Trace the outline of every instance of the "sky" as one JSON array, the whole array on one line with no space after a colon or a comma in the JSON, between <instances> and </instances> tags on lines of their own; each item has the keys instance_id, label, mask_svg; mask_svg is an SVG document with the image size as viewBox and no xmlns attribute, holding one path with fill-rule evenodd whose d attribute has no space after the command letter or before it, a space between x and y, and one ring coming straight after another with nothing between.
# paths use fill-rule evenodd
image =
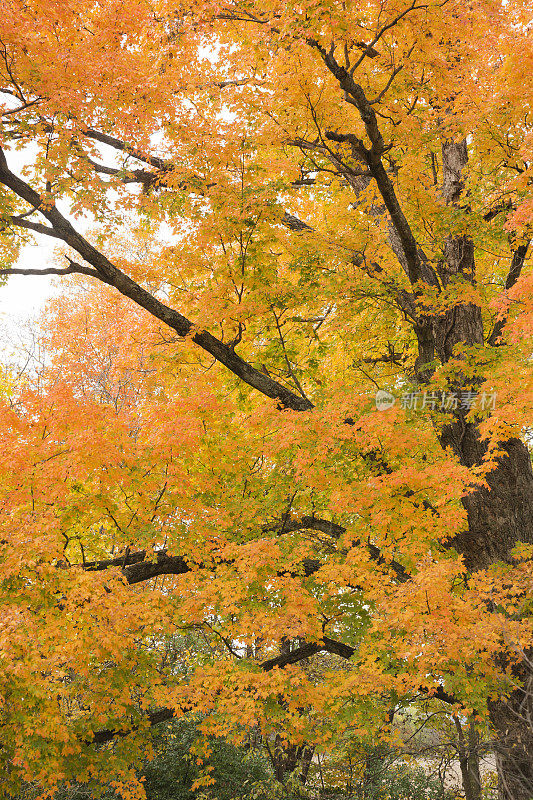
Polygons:
<instances>
[{"instance_id":1,"label":"sky","mask_svg":"<svg viewBox=\"0 0 533 800\"><path fill-rule=\"evenodd\" d=\"M26 323L38 317L45 307L47 300L64 289L61 278L56 276L20 276L14 275L9 277L6 284L0 284L0 338L3 332L14 333L24 328ZM53 259L54 252L61 243L46 236L36 234L33 238L33 242L23 249L15 268L24 268L41 269L52 266L58 266L58 262ZM25 165L31 164L35 156L35 148L30 144L18 150L10 150L6 154L10 169L19 176ZM105 152L101 160L111 166L120 166L120 162L113 163L117 157L114 151L106 146L101 146ZM89 224L89 214L77 220L76 227L83 235ZM68 218L68 206L63 202L61 210ZM66 266L66 262L59 261L59 266ZM1 359L2 346L0 343L0 361ZM44 222L42 218L34 220Z\"/></svg>"},{"instance_id":2,"label":"sky","mask_svg":"<svg viewBox=\"0 0 533 800\"><path fill-rule=\"evenodd\" d=\"M31 319L38 315L53 292L58 279L54 279L53 276L9 276L7 283L0 285L0 328L13 330L26 321ZM16 265L17 268L41 268L51 265L52 254L57 242L44 236L36 236L33 243L24 248ZM15 173L19 174L22 168L32 157L31 147L16 151L10 151L7 155L9 166Z\"/></svg>"},{"instance_id":3,"label":"sky","mask_svg":"<svg viewBox=\"0 0 533 800\"><path fill-rule=\"evenodd\" d=\"M64 289L61 277L49 276L10 276L6 284L0 284L0 339L5 337L3 333L16 334L24 328L26 323L38 317L45 307L47 300ZM39 269L58 265L53 260L53 253L60 243L56 240L40 235L35 235L33 243L25 247L15 267ZM10 169L19 176L25 165L31 164L37 152L33 145L29 144L17 150L9 150L6 154ZM121 166L121 156L107 145L101 145L101 161L109 166ZM76 220L76 227L82 235L90 225L89 214ZM156 149L161 143L160 137L156 135L153 139L153 144ZM63 201L61 210L68 216L68 208ZM210 51L205 49L204 55L211 58ZM0 344L0 363L4 345ZM133 193L139 189L132 185L130 189ZM59 266L66 266L66 262L62 264L60 259Z\"/></svg>"},{"instance_id":4,"label":"sky","mask_svg":"<svg viewBox=\"0 0 533 800\"><path fill-rule=\"evenodd\" d=\"M0 287L0 314L3 322L32 319L43 307L47 300L52 294L57 281L53 276L15 276L9 276L7 283ZM53 249L53 244L43 240L42 236L39 241L25 247L17 264L17 268L42 268L46 266L50 266Z\"/></svg>"}]
</instances>

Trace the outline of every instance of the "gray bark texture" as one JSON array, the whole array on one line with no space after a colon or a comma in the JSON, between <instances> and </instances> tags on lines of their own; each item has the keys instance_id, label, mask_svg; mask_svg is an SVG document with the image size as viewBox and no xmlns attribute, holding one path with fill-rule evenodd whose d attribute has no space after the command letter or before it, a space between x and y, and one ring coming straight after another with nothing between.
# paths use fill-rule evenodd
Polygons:
<instances>
[{"instance_id":1,"label":"gray bark texture","mask_svg":"<svg viewBox=\"0 0 533 800\"><path fill-rule=\"evenodd\" d=\"M512 562L511 551L518 541L533 543L533 473L528 448L520 439L512 438L500 444L502 452L496 467L487 477L487 486L473 491L463 499L469 525L450 543L463 555L465 564L469 571L485 569L498 560ZM533 676L529 654L524 653L518 664L501 664L510 674L516 688L509 697L488 701L489 713L495 736L500 800L531 800L533 796ZM442 318L430 320L431 331L426 338L443 364L450 358L456 343L471 345L484 343L484 334L480 308L471 303L456 306ZM463 466L472 467L481 463L486 453L486 445L481 439L476 425L466 421L464 412L457 408L451 421L441 428L439 438L443 448L451 448ZM466 236L447 238L438 275L445 286L452 278L475 284L475 264L473 244ZM445 143L442 150L443 178L442 192L447 203L455 204L464 199L462 173L468 162L466 141ZM467 769L466 773L468 788L475 799L475 782Z\"/></svg>"}]
</instances>

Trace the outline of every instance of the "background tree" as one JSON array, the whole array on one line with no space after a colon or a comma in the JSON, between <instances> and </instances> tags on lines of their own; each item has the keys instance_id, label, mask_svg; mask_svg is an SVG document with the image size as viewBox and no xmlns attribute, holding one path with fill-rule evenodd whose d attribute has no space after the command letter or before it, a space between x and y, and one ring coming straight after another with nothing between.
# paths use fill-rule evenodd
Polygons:
<instances>
[{"instance_id":1,"label":"background tree","mask_svg":"<svg viewBox=\"0 0 533 800\"><path fill-rule=\"evenodd\" d=\"M490 718L496 741L502 800L529 800L532 792L530 613L533 477L526 440L531 417L531 277L526 268L531 210L531 91L527 76L533 53L525 3L352 3L133 4L32 3L6 3L1 24L3 147L1 162L4 273L81 274L93 287L64 297L47 321L50 359L40 376L6 398L0 434L2 451L3 780L120 777L123 792L137 785L132 763L141 756L152 725L179 713L202 711L206 733L235 736L250 722L270 737L281 730L291 746L330 741L348 724L379 732L397 704L423 691ZM208 655L191 654L188 672L175 671L166 656L168 638L183 630L204 630L212 645ZM27 236L50 236L59 243L57 267L22 269L12 265ZM350 663L313 681L297 663L325 651ZM376 388L405 396L386 412L375 410ZM278 652L284 639L300 642L288 652Z\"/></svg>"},{"instance_id":2,"label":"background tree","mask_svg":"<svg viewBox=\"0 0 533 800\"><path fill-rule=\"evenodd\" d=\"M147 798L151 800L191 800L201 793L203 797L227 798L231 800L238 797L260 797L270 788L272 781L267 764L261 752L255 750L250 752L243 748L235 747L221 739L210 738L207 757L201 759L195 751L195 745L199 735L193 720L184 720L166 723L159 726L152 748L138 768L138 776L142 780ZM75 783L69 786L60 786L54 796L54 800L84 800L98 796L106 800L116 798L117 794L111 786L106 787L103 794L97 795L88 784ZM33 800L41 794L42 788L35 784L26 786L19 796L21 800ZM207 766L209 773L209 785L205 787L205 770ZM206 747L200 746L200 753L206 753ZM195 789L196 782L200 787Z\"/></svg>"}]
</instances>

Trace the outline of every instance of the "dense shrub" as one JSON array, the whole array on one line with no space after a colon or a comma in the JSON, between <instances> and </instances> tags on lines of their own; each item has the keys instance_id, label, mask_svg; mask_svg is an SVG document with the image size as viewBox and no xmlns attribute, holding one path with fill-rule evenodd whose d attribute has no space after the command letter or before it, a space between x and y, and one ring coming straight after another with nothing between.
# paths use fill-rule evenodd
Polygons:
<instances>
[{"instance_id":1,"label":"dense shrub","mask_svg":"<svg viewBox=\"0 0 533 800\"><path fill-rule=\"evenodd\" d=\"M268 779L268 766L259 751L235 746L219 738L209 737L208 744L210 752L206 765L210 767L209 776L215 781L210 785L195 792L192 789L194 781L200 777L202 767L197 765L195 755L191 754L199 735L195 727L189 724L175 723L165 729L156 742L156 755L153 760L144 764L141 771L145 779L145 788L148 800L191 800L200 793L219 800L231 800L245 797L251 792L252 786Z\"/></svg>"}]
</instances>

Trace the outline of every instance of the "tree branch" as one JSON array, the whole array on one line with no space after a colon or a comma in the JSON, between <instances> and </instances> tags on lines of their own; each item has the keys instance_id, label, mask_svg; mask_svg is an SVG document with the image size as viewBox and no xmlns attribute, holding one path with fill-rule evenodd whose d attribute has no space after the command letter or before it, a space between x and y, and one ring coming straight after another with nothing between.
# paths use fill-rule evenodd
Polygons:
<instances>
[{"instance_id":1,"label":"tree branch","mask_svg":"<svg viewBox=\"0 0 533 800\"><path fill-rule=\"evenodd\" d=\"M114 567L120 567L129 585L132 585L149 580L161 575L178 575L190 572L191 568L188 561L182 556L170 556L165 549L157 552L155 561L146 560L147 552L143 550L114 558L100 561L87 562L81 566L86 571L102 571Z\"/></svg>"},{"instance_id":2,"label":"tree branch","mask_svg":"<svg viewBox=\"0 0 533 800\"><path fill-rule=\"evenodd\" d=\"M103 133L91 128L87 128L83 132L87 137L100 142L120 151L125 152L138 160L148 164L159 170L165 171L169 171L173 169L173 164L156 156L144 153L136 148L113 136Z\"/></svg>"},{"instance_id":3,"label":"tree branch","mask_svg":"<svg viewBox=\"0 0 533 800\"><path fill-rule=\"evenodd\" d=\"M16 268L0 269L0 275L3 276L15 275L36 276L55 275L64 276L71 274L82 274L101 279L101 276L95 271L89 268L81 266L72 261L70 266L64 269L54 268L35 269L29 268Z\"/></svg>"},{"instance_id":4,"label":"tree branch","mask_svg":"<svg viewBox=\"0 0 533 800\"><path fill-rule=\"evenodd\" d=\"M281 220L282 224L289 228L291 230L296 232L309 231L311 232L315 230L312 227L295 216L287 212L285 212Z\"/></svg>"},{"instance_id":5,"label":"tree branch","mask_svg":"<svg viewBox=\"0 0 533 800\"><path fill-rule=\"evenodd\" d=\"M107 729L93 732L92 738L85 743L103 744L111 741L115 738L122 738L139 729L140 726L132 726L129 730L111 729ZM161 708L147 713L147 720L150 727L165 721L172 719L175 715L175 710L168 708ZM184 713L189 709L183 709Z\"/></svg>"},{"instance_id":6,"label":"tree branch","mask_svg":"<svg viewBox=\"0 0 533 800\"><path fill-rule=\"evenodd\" d=\"M513 254L509 271L505 284L505 290L506 292L515 285L519 278L526 259L527 253L529 247L530 241L526 242L528 243L519 246ZM486 343L493 346L499 346L501 343L500 338L509 315L505 314L497 320L491 333Z\"/></svg>"},{"instance_id":7,"label":"tree branch","mask_svg":"<svg viewBox=\"0 0 533 800\"><path fill-rule=\"evenodd\" d=\"M0 182L10 189L36 209L48 220L59 238L71 247L96 270L98 277L143 308L153 316L166 324L182 337L191 336L192 341L211 355L240 379L266 396L278 401L281 406L297 411L306 411L313 408L313 404L308 400L298 395L238 356L230 346L222 342L206 331L197 331L193 323L184 316L160 301L120 270L78 233L70 223L47 198L43 198L23 180L10 171L4 153L0 149Z\"/></svg>"},{"instance_id":8,"label":"tree branch","mask_svg":"<svg viewBox=\"0 0 533 800\"><path fill-rule=\"evenodd\" d=\"M284 531L287 532L297 531L306 529L319 531L325 533L333 538L337 539L346 533L347 529L342 526L330 521L316 518L312 516L304 516L297 520L289 520L284 525ZM353 545L365 547L368 551L372 560L381 565L385 565L391 568L395 574L397 580L402 583L408 582L412 577L399 562L393 559L387 560L379 548L375 545L369 542L364 544L357 540Z\"/></svg>"},{"instance_id":9,"label":"tree branch","mask_svg":"<svg viewBox=\"0 0 533 800\"><path fill-rule=\"evenodd\" d=\"M344 93L345 99L357 108L371 144L370 148L366 148L361 140L351 134L339 134L332 131L326 132L326 138L340 142L345 141L356 146L359 153L364 157L371 175L375 179L382 198L402 245L406 260L409 279L413 285L422 277L419 249L408 222L399 203L392 183L383 165L381 157L387 149L379 128L375 111L366 96L362 87L354 81L352 75L335 60L332 50L328 51L313 39L308 39L308 44L319 52L326 66L337 80ZM435 275L435 280L438 286L438 281Z\"/></svg>"},{"instance_id":10,"label":"tree branch","mask_svg":"<svg viewBox=\"0 0 533 800\"><path fill-rule=\"evenodd\" d=\"M180 575L190 572L193 563L183 556L171 556L165 549L155 552L155 561L148 560L146 549L111 558L72 565L87 571L101 571L115 567L120 568L127 582L131 585L152 579L160 575ZM262 532L283 534L305 530L316 530L338 539L346 532L346 528L330 521L310 516L304 516L297 520L285 520L261 527ZM362 543L358 540L352 544L366 548L371 559L381 566L390 567L401 584L407 582L413 578L398 561L386 559L380 549L371 543ZM300 564L306 578L316 573L323 566L319 559L306 558ZM195 563L195 569L209 569L206 565ZM288 574L287 569L281 574ZM230 560L224 564L232 564Z\"/></svg>"},{"instance_id":11,"label":"tree branch","mask_svg":"<svg viewBox=\"0 0 533 800\"><path fill-rule=\"evenodd\" d=\"M16 226L31 230L38 233L58 239L62 238L51 228L39 223L36 223L26 219L22 216L12 216L6 218L6 221Z\"/></svg>"},{"instance_id":12,"label":"tree branch","mask_svg":"<svg viewBox=\"0 0 533 800\"><path fill-rule=\"evenodd\" d=\"M142 169L130 170L121 169L101 164L88 157L87 160L97 173L115 177L119 177L122 183L140 183L147 187L158 181L162 187L165 185L157 173Z\"/></svg>"}]
</instances>

